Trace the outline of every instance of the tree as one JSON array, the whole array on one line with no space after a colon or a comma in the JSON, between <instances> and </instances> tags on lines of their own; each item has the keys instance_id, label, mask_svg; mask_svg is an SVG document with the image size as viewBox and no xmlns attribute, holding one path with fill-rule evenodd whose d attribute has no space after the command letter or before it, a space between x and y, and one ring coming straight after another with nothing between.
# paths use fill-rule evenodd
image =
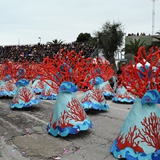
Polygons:
<instances>
[{"instance_id":1,"label":"tree","mask_svg":"<svg viewBox=\"0 0 160 160\"><path fill-rule=\"evenodd\" d=\"M86 42L90 41L91 37L92 38L90 33L80 33L77 38L76 42Z\"/></svg>"},{"instance_id":2,"label":"tree","mask_svg":"<svg viewBox=\"0 0 160 160\"><path fill-rule=\"evenodd\" d=\"M145 45L145 41L140 42L140 39L136 40L138 39L134 39L134 41L130 41L130 44L126 44L125 46L126 47L121 50L125 52L125 54L130 53L134 55L136 55L138 51L139 47L144 46Z\"/></svg>"},{"instance_id":3,"label":"tree","mask_svg":"<svg viewBox=\"0 0 160 160\"><path fill-rule=\"evenodd\" d=\"M160 31L155 33L159 35L157 36L151 36L155 39L157 39L151 43L153 44L151 45L160 47Z\"/></svg>"},{"instance_id":4,"label":"tree","mask_svg":"<svg viewBox=\"0 0 160 160\"><path fill-rule=\"evenodd\" d=\"M122 45L123 43L123 38L125 34L122 29L122 24L120 23L113 22L111 25L111 23L107 21L104 25L103 23L101 30L96 32L94 34L97 39L97 47L102 50L103 53L105 58L112 64L113 64L113 68L115 71L117 70L115 62L115 57L114 59L115 53Z\"/></svg>"},{"instance_id":5,"label":"tree","mask_svg":"<svg viewBox=\"0 0 160 160\"><path fill-rule=\"evenodd\" d=\"M64 43L64 41L63 41L60 39L61 40L55 39L53 40L51 41L53 42L47 42L48 45L60 45Z\"/></svg>"}]
</instances>

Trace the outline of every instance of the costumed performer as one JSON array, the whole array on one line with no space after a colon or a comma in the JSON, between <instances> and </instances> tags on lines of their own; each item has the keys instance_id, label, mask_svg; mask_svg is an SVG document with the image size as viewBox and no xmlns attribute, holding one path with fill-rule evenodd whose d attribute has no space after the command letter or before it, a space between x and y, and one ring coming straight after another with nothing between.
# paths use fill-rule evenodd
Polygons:
<instances>
[{"instance_id":1,"label":"costumed performer","mask_svg":"<svg viewBox=\"0 0 160 160\"><path fill-rule=\"evenodd\" d=\"M42 67L46 74L45 74L41 76L46 83L48 82L44 80L49 79L54 82L59 86L59 90L56 101L54 105L52 114L49 122L47 128L47 132L54 136L59 136L57 135L64 137L68 135L69 134L76 134L80 131L89 130L87 129L92 128L92 123L82 107L74 92L78 90L76 83L82 83L84 86L91 87L89 83L90 79L94 78L94 74L87 77L85 80L85 78L89 71L90 71L89 67L84 69L83 67L86 63L86 59L83 59L81 53L77 53L73 51L69 52L70 51L66 51L62 56L60 51L58 54L54 55L53 59L49 58L48 57L43 60ZM54 89L54 86L48 83L48 85L51 85ZM79 71L78 73L77 71L77 67ZM84 78L85 82L81 81L84 80Z\"/></svg>"},{"instance_id":2,"label":"costumed performer","mask_svg":"<svg viewBox=\"0 0 160 160\"><path fill-rule=\"evenodd\" d=\"M146 52L145 47L140 47L135 58L135 62L134 67L131 62L129 65L122 69L121 79L125 79L122 83L126 88L130 92L138 96L137 97L128 115L125 120L123 125L120 130L120 133L114 141L110 149L110 153L111 152L115 158L126 158L126 160L160 160L160 110L157 105L157 103L160 103L160 80L159 76L160 72L160 67L156 65L158 61L157 56L160 52L156 46L156 52L153 52L151 47L149 55ZM141 63L141 68L137 67L137 63ZM145 65L149 61L150 66ZM156 66L156 70L152 68Z\"/></svg>"}]
</instances>

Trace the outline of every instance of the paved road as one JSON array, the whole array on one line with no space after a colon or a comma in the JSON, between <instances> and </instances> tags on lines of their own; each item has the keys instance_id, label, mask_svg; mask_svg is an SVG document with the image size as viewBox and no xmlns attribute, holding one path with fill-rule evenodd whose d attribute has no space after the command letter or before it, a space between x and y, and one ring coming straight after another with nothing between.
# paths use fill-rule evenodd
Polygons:
<instances>
[{"instance_id":1,"label":"paved road","mask_svg":"<svg viewBox=\"0 0 160 160\"><path fill-rule=\"evenodd\" d=\"M129 112L132 104L124 104L114 103L110 100L107 100L110 110L106 112L92 110L87 113L93 123L93 128L75 135L70 135L64 138L60 137L54 137L50 135L46 132L46 127L50 118L55 100L42 100L42 102L36 106L25 109L20 110L16 109L12 110L8 107L12 99L6 98L7 99L1 98L0 103L0 160L52 160L57 158L64 160L116 160L110 153L110 147L113 141L117 136L123 123L125 118ZM81 99L83 95L83 92L77 92L76 94L79 99Z\"/></svg>"}]
</instances>

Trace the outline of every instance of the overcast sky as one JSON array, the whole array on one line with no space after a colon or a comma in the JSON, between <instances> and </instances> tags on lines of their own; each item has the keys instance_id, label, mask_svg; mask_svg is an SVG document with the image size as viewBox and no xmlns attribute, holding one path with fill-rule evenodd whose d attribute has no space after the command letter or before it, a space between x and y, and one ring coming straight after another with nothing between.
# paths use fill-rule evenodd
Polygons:
<instances>
[{"instance_id":1,"label":"overcast sky","mask_svg":"<svg viewBox=\"0 0 160 160\"><path fill-rule=\"evenodd\" d=\"M152 34L152 18L153 0L0 0L0 45L27 44L35 44L39 42L44 43L56 39L65 41L66 43L75 41L77 37L80 33L90 33L92 36L94 32L99 30L106 21L113 23L113 21L122 23L124 30L125 34L132 33L143 32L146 34ZM160 30L160 0L155 0L155 18L154 33Z\"/></svg>"}]
</instances>

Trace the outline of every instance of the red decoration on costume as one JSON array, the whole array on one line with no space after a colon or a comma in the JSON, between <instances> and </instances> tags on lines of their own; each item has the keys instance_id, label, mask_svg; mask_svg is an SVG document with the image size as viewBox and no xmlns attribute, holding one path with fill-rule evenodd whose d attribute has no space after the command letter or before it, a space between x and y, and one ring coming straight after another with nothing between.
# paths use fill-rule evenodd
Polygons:
<instances>
[{"instance_id":1,"label":"red decoration on costume","mask_svg":"<svg viewBox=\"0 0 160 160\"><path fill-rule=\"evenodd\" d=\"M41 65L39 64L37 64L33 62L31 64L27 61L17 62L5 61L1 66L0 74L1 72L0 79L2 79L3 80L6 75L9 74L11 76L11 80L9 81L18 81L20 79L25 78L27 80L32 80L36 78L37 77L37 73L40 72L41 68ZM22 70L23 68L24 73L19 77L18 78L20 71L21 70Z\"/></svg>"},{"instance_id":2,"label":"red decoration on costume","mask_svg":"<svg viewBox=\"0 0 160 160\"><path fill-rule=\"evenodd\" d=\"M103 91L101 92L105 92L108 91L112 93L114 93L114 92L111 86L109 85L111 84L105 84L107 85L103 86L101 90Z\"/></svg>"},{"instance_id":3,"label":"red decoration on costume","mask_svg":"<svg viewBox=\"0 0 160 160\"><path fill-rule=\"evenodd\" d=\"M129 147L134 148L132 149L136 152L144 152L142 148L139 145L140 142L146 142L148 146L153 146L151 147L156 148L155 151L156 152L160 147L160 131L159 133L160 127L160 118L156 116L156 114L151 112L150 116L147 118L145 117L141 123L144 128L141 130L136 127L136 124L133 129L133 131L131 127L130 126L130 130L127 135L123 134L119 134L118 138L117 139L118 143L117 145L120 150L125 149L127 145L128 148ZM136 142L137 137L138 138L140 138L139 141Z\"/></svg>"},{"instance_id":4,"label":"red decoration on costume","mask_svg":"<svg viewBox=\"0 0 160 160\"><path fill-rule=\"evenodd\" d=\"M68 115L68 119L69 117L72 121L72 119L76 121L82 121L86 119L87 118L86 114L84 110L81 106L81 105L78 100L77 100L74 98L73 97L71 102L68 102L67 107L69 108Z\"/></svg>"},{"instance_id":5,"label":"red decoration on costume","mask_svg":"<svg viewBox=\"0 0 160 160\"><path fill-rule=\"evenodd\" d=\"M26 88L22 88L19 93L18 96L19 94L19 99L20 99L25 102L27 103L28 102L33 98L31 97L35 97L34 93L32 93L29 89L25 87Z\"/></svg>"},{"instance_id":6,"label":"red decoration on costume","mask_svg":"<svg viewBox=\"0 0 160 160\"><path fill-rule=\"evenodd\" d=\"M90 98L91 99L94 99L95 101L100 102L100 103L104 101L105 99L100 89L98 88L93 88L92 90L92 94L90 93L87 94L86 97L81 100L82 103L88 101L86 102L91 102Z\"/></svg>"},{"instance_id":7,"label":"red decoration on costume","mask_svg":"<svg viewBox=\"0 0 160 160\"><path fill-rule=\"evenodd\" d=\"M156 148L155 153L159 148L160 150L160 118L156 116L156 114L155 113L151 113L150 115L151 116L147 118L145 117L141 123L144 127L142 130L143 132L142 134L139 129L139 135L142 140L142 142L146 142L148 146L152 146L152 147Z\"/></svg>"},{"instance_id":8,"label":"red decoration on costume","mask_svg":"<svg viewBox=\"0 0 160 160\"><path fill-rule=\"evenodd\" d=\"M32 88L39 88L43 89L44 87L44 82L42 81L38 81L34 87L32 85Z\"/></svg>"},{"instance_id":9,"label":"red decoration on costume","mask_svg":"<svg viewBox=\"0 0 160 160\"><path fill-rule=\"evenodd\" d=\"M91 98L91 94L89 92L81 101L82 103L87 102L93 102L89 99Z\"/></svg>"},{"instance_id":10,"label":"red decoration on costume","mask_svg":"<svg viewBox=\"0 0 160 160\"><path fill-rule=\"evenodd\" d=\"M132 98L129 92L125 92L124 94L120 94L117 92L116 91L115 97L121 98L122 99L126 98L130 100L131 99L134 97L135 98L137 96L133 95L132 94Z\"/></svg>"},{"instance_id":11,"label":"red decoration on costume","mask_svg":"<svg viewBox=\"0 0 160 160\"><path fill-rule=\"evenodd\" d=\"M70 127L75 126L68 121L73 120L76 122L78 121L82 121L86 119L87 118L86 114L84 110L81 106L79 102L80 101L78 101L74 98L72 98L71 102L68 102L67 106L69 109L68 111L64 110L65 111L61 112L61 116L59 117L57 122L55 121L52 125L52 126L55 130L57 125L61 127L62 128L66 128L68 126L72 126ZM50 124L51 124L53 117L53 113L50 120Z\"/></svg>"},{"instance_id":12,"label":"red decoration on costume","mask_svg":"<svg viewBox=\"0 0 160 160\"><path fill-rule=\"evenodd\" d=\"M104 63L101 59L97 59L95 64L95 59L91 58L86 58L85 60L82 56L82 52L77 53L73 51L69 52L68 50L64 52L60 52L57 54L55 54L53 58L45 57L42 63L42 71L38 73L41 75L41 80L42 80L53 88L55 87L49 83L45 80L50 80L54 82L59 86L65 81L68 82L72 82L78 86L79 90L85 91L91 89L94 85L95 84L90 85L90 80L96 78L94 77L100 76L104 79L108 78L107 79L111 77L113 71L111 67L109 67L108 63ZM100 69L101 73L95 71L97 68Z\"/></svg>"},{"instance_id":13,"label":"red decoration on costume","mask_svg":"<svg viewBox=\"0 0 160 160\"><path fill-rule=\"evenodd\" d=\"M71 126L72 128L73 124L70 124L68 119L67 121L69 115L67 111L65 109L63 113L61 111L61 115L58 119L58 127L59 125L62 129L68 127L66 126ZM54 129L56 129L56 122L54 122L53 125Z\"/></svg>"},{"instance_id":14,"label":"red decoration on costume","mask_svg":"<svg viewBox=\"0 0 160 160\"><path fill-rule=\"evenodd\" d=\"M12 91L16 88L14 88L12 83L10 81L6 81L4 88L4 89L8 91Z\"/></svg>"},{"instance_id":15,"label":"red decoration on costume","mask_svg":"<svg viewBox=\"0 0 160 160\"><path fill-rule=\"evenodd\" d=\"M150 52L148 55L146 52L145 47L140 47L137 53L137 56L135 56L135 62L134 67L130 61L130 64L128 66L122 67L122 73L120 77L121 82L127 90L129 92L142 98L143 96L147 91L148 90L153 89L157 89L160 93L160 88L159 81L160 83L159 70L159 66L157 66L158 62L159 59L158 59L157 55L160 54L160 50L156 47L156 52L153 52L153 46L150 50ZM142 67L144 71L140 70L137 66L138 63L141 64L141 69ZM147 69L146 66L147 62L151 63L150 64L150 65ZM157 70L153 71L153 67L157 67ZM140 75L141 73L141 77ZM125 82L124 80L125 78Z\"/></svg>"},{"instance_id":16,"label":"red decoration on costume","mask_svg":"<svg viewBox=\"0 0 160 160\"><path fill-rule=\"evenodd\" d=\"M127 135L124 134L120 135L119 133L119 137L118 135L117 139L118 142L117 145L120 150L126 149L124 148L129 147L131 148L136 152L144 152L143 150L139 145L139 141L137 142L134 141L138 138L139 138L139 133L135 133L137 132L137 128L135 125L132 131L132 129L130 126L130 130ZM123 139L123 143L122 141Z\"/></svg>"}]
</instances>

